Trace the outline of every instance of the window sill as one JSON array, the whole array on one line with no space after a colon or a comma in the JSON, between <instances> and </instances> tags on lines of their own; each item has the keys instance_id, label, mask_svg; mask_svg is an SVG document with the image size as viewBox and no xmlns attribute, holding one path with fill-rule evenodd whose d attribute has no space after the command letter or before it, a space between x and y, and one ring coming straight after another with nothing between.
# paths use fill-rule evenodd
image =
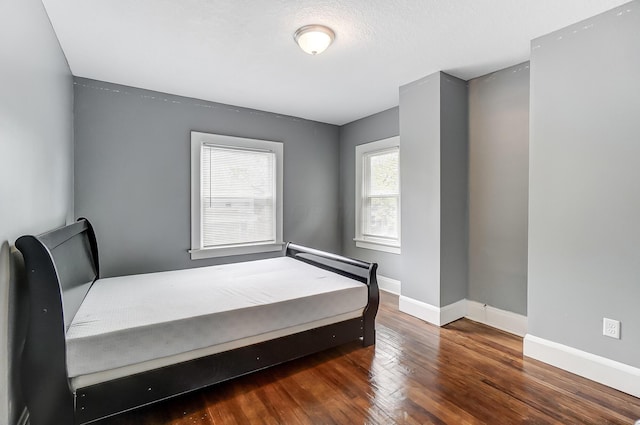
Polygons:
<instances>
[{"instance_id":1,"label":"window sill","mask_svg":"<svg viewBox=\"0 0 640 425\"><path fill-rule=\"evenodd\" d=\"M192 260L241 255L253 254L267 252L281 251L285 243L277 242L275 243L270 243L241 246L234 246L213 248L193 249L189 250Z\"/></svg>"},{"instance_id":2,"label":"window sill","mask_svg":"<svg viewBox=\"0 0 640 425\"><path fill-rule=\"evenodd\" d=\"M401 247L398 245L385 244L368 240L353 238L356 243L356 247L373 250L395 254L401 254Z\"/></svg>"}]
</instances>

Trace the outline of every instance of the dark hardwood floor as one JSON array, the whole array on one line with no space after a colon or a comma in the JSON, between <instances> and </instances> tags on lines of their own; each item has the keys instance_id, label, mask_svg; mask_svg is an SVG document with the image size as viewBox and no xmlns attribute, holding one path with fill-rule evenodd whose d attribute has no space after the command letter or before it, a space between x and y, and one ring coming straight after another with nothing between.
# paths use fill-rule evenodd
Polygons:
<instances>
[{"instance_id":1,"label":"dark hardwood floor","mask_svg":"<svg viewBox=\"0 0 640 425\"><path fill-rule=\"evenodd\" d=\"M101 421L101 425L275 424L632 424L640 417L640 399L522 356L522 339L463 318L440 329L397 311L397 297L383 293L377 321L377 345L366 349L355 343L282 365L203 390Z\"/></svg>"}]
</instances>

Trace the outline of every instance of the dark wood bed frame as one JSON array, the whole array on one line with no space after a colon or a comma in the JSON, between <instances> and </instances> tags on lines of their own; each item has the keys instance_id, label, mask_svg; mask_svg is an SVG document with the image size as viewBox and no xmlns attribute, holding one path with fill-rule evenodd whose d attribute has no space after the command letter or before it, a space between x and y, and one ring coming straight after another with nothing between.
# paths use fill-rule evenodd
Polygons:
<instances>
[{"instance_id":1,"label":"dark wood bed frame","mask_svg":"<svg viewBox=\"0 0 640 425\"><path fill-rule=\"evenodd\" d=\"M258 370L360 339L365 347L375 343L375 317L378 309L379 297L376 276L377 264L364 262L288 243L285 255L340 274L367 284L369 291L368 303L361 317L317 328L287 336L81 388L74 393L67 374L65 333L84 298L95 280L99 278L99 264L96 236L88 220L80 219L75 223L37 236L23 236L15 242L24 258L29 297L29 319L21 366L22 386L32 425L66 425L86 423L234 378Z\"/></svg>"}]
</instances>

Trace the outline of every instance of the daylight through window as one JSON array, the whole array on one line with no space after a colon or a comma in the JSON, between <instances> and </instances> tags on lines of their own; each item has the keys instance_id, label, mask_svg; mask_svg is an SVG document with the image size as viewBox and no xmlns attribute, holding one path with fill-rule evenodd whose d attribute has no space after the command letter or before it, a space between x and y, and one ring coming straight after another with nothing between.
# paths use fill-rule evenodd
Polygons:
<instances>
[{"instance_id":1,"label":"daylight through window","mask_svg":"<svg viewBox=\"0 0 640 425\"><path fill-rule=\"evenodd\" d=\"M399 151L397 147L393 149L370 153L364 156L365 180L363 218L364 227L363 232L364 237L380 238L395 241L399 240L398 217L400 192L399 179Z\"/></svg>"},{"instance_id":2,"label":"daylight through window","mask_svg":"<svg viewBox=\"0 0 640 425\"><path fill-rule=\"evenodd\" d=\"M386 139L357 146L356 152L356 235L354 239L357 247L380 250L395 253L400 253L400 174L399 137Z\"/></svg>"}]
</instances>

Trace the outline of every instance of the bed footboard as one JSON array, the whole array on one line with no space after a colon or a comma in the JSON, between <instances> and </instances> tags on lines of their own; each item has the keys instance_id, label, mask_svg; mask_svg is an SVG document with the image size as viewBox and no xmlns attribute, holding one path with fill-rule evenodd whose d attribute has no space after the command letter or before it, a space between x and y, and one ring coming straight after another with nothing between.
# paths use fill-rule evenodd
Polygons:
<instances>
[{"instance_id":1,"label":"bed footboard","mask_svg":"<svg viewBox=\"0 0 640 425\"><path fill-rule=\"evenodd\" d=\"M329 253L298 245L290 242L286 245L285 255L313 265L317 267L323 268L362 282L368 285L368 302L363 315L363 345L367 346L375 344L375 319L379 305L379 291L376 274L377 268L377 263L369 263L347 257Z\"/></svg>"}]
</instances>

